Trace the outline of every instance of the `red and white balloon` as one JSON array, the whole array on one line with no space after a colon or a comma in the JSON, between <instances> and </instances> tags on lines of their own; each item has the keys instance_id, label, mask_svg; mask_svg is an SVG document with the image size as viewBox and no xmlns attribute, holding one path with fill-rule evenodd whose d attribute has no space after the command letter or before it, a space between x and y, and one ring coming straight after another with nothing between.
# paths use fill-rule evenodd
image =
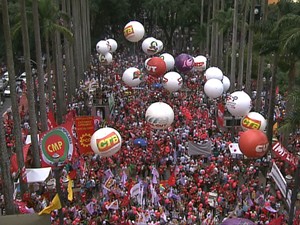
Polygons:
<instances>
[{"instance_id":1,"label":"red and white balloon","mask_svg":"<svg viewBox=\"0 0 300 225\"><path fill-rule=\"evenodd\" d=\"M180 74L176 72L172 71L167 73L163 76L163 87L170 92L175 92L179 90L182 86L183 84L183 80Z\"/></svg>"},{"instance_id":2,"label":"red and white balloon","mask_svg":"<svg viewBox=\"0 0 300 225\"><path fill-rule=\"evenodd\" d=\"M266 135L263 131L254 129L250 129L241 133L239 140L239 147L242 153L248 158L260 158L264 156L267 152L269 144L268 139Z\"/></svg>"},{"instance_id":3,"label":"red and white balloon","mask_svg":"<svg viewBox=\"0 0 300 225\"><path fill-rule=\"evenodd\" d=\"M166 72L167 69L165 61L162 58L158 57L153 57L148 60L146 60L145 65L145 67L149 75L151 75L155 77L159 77L163 76Z\"/></svg>"},{"instance_id":4,"label":"red and white balloon","mask_svg":"<svg viewBox=\"0 0 300 225\"><path fill-rule=\"evenodd\" d=\"M131 42L137 42L141 40L144 37L145 31L144 27L140 22L136 21L132 21L128 23L124 26L123 33L126 39Z\"/></svg>"},{"instance_id":5,"label":"red and white balloon","mask_svg":"<svg viewBox=\"0 0 300 225\"><path fill-rule=\"evenodd\" d=\"M108 42L106 40L103 40L99 41L96 45L96 49L99 54L103 54L104 55L110 51L110 47Z\"/></svg>"},{"instance_id":6,"label":"red and white balloon","mask_svg":"<svg viewBox=\"0 0 300 225\"><path fill-rule=\"evenodd\" d=\"M164 53L159 56L165 61L167 69L167 71L173 70L175 64L175 60L173 56L171 54L167 53Z\"/></svg>"},{"instance_id":7,"label":"red and white balloon","mask_svg":"<svg viewBox=\"0 0 300 225\"><path fill-rule=\"evenodd\" d=\"M100 54L99 57L99 62L102 64L107 64L105 65L112 63L113 59L112 54L109 52L107 52L107 53L103 55L104 54Z\"/></svg>"},{"instance_id":8,"label":"red and white balloon","mask_svg":"<svg viewBox=\"0 0 300 225\"><path fill-rule=\"evenodd\" d=\"M142 48L143 52L147 54L148 55L153 55L159 52L159 44L158 40L153 37L149 37L145 39L142 43Z\"/></svg>"},{"instance_id":9,"label":"red and white balloon","mask_svg":"<svg viewBox=\"0 0 300 225\"><path fill-rule=\"evenodd\" d=\"M145 115L146 122L149 123L151 128L156 129L165 129L167 128L173 123L174 119L174 112L171 106L163 102L154 102L156 103L152 103L147 109Z\"/></svg>"},{"instance_id":10,"label":"red and white balloon","mask_svg":"<svg viewBox=\"0 0 300 225\"><path fill-rule=\"evenodd\" d=\"M243 91L238 91L231 93L226 99L226 104L225 104L227 109L230 113L233 116L238 117L242 117L248 114L250 111L252 107L252 103L251 99L249 95Z\"/></svg>"},{"instance_id":11,"label":"red and white balloon","mask_svg":"<svg viewBox=\"0 0 300 225\"><path fill-rule=\"evenodd\" d=\"M113 155L118 152L121 148L122 143L122 139L118 131L113 128L109 127L105 127L98 130L92 135L90 143L91 147L95 154L97 154L101 156L102 157L109 157Z\"/></svg>"},{"instance_id":12,"label":"red and white balloon","mask_svg":"<svg viewBox=\"0 0 300 225\"><path fill-rule=\"evenodd\" d=\"M243 117L241 121L241 125L243 130L253 129L262 130L260 131L265 131L267 125L267 121L266 120L260 113L254 112L250 112L245 116Z\"/></svg>"},{"instance_id":13,"label":"red and white balloon","mask_svg":"<svg viewBox=\"0 0 300 225\"><path fill-rule=\"evenodd\" d=\"M142 81L143 76L140 70L134 67L129 67L131 68L126 69L123 74L122 79L126 85L130 86L131 87L135 87L139 85Z\"/></svg>"},{"instance_id":14,"label":"red and white balloon","mask_svg":"<svg viewBox=\"0 0 300 225\"><path fill-rule=\"evenodd\" d=\"M223 74L222 70L217 67L210 67L205 71L205 75L204 73L206 80L212 79L214 78L222 81L223 78Z\"/></svg>"},{"instance_id":15,"label":"red and white balloon","mask_svg":"<svg viewBox=\"0 0 300 225\"><path fill-rule=\"evenodd\" d=\"M207 60L208 59L204 56L200 55L194 58L194 69L197 71L202 71L206 70Z\"/></svg>"}]
</instances>

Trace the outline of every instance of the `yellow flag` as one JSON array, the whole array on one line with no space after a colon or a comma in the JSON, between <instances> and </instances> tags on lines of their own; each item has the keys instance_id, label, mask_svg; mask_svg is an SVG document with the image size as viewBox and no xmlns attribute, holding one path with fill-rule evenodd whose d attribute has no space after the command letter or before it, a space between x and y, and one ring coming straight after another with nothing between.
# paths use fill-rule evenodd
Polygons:
<instances>
[{"instance_id":1,"label":"yellow flag","mask_svg":"<svg viewBox=\"0 0 300 225\"><path fill-rule=\"evenodd\" d=\"M52 200L52 201L49 206L46 207L38 213L39 215L46 214L50 214L53 210L62 208L60 200L58 194L56 194Z\"/></svg>"},{"instance_id":2,"label":"yellow flag","mask_svg":"<svg viewBox=\"0 0 300 225\"><path fill-rule=\"evenodd\" d=\"M68 200L71 201L73 200L73 189L72 188L73 182L68 175L68 189L67 187L68 195Z\"/></svg>"}]
</instances>

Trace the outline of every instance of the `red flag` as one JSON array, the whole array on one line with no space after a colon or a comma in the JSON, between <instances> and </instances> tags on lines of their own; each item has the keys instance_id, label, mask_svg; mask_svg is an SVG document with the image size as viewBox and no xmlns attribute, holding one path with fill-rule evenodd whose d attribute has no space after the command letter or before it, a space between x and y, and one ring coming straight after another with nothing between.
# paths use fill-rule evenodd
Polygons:
<instances>
[{"instance_id":1,"label":"red flag","mask_svg":"<svg viewBox=\"0 0 300 225\"><path fill-rule=\"evenodd\" d=\"M176 183L176 179L174 171L170 176L168 180L168 185L172 187L173 185L174 187Z\"/></svg>"},{"instance_id":2,"label":"red flag","mask_svg":"<svg viewBox=\"0 0 300 225\"><path fill-rule=\"evenodd\" d=\"M10 160L11 164L10 169L11 173L19 171L18 170L17 157L15 153L11 156ZM26 163L26 161L29 149L31 145L32 144L27 144L23 146L23 151L24 163Z\"/></svg>"},{"instance_id":3,"label":"red flag","mask_svg":"<svg viewBox=\"0 0 300 225\"><path fill-rule=\"evenodd\" d=\"M218 111L217 118L217 122L220 127L224 127L224 117L225 107L223 103L218 103Z\"/></svg>"},{"instance_id":4,"label":"red flag","mask_svg":"<svg viewBox=\"0 0 300 225\"><path fill-rule=\"evenodd\" d=\"M72 110L71 110L65 115L65 119L66 123L69 121L73 121L76 115L76 110L74 109Z\"/></svg>"},{"instance_id":5,"label":"red flag","mask_svg":"<svg viewBox=\"0 0 300 225\"><path fill-rule=\"evenodd\" d=\"M48 130L52 129L53 128L57 127L57 125L54 115L52 111L49 111L47 114L47 118Z\"/></svg>"},{"instance_id":6,"label":"red flag","mask_svg":"<svg viewBox=\"0 0 300 225\"><path fill-rule=\"evenodd\" d=\"M130 201L130 191L129 194L126 195L123 199L120 205L123 207L127 207L129 205Z\"/></svg>"},{"instance_id":7,"label":"red flag","mask_svg":"<svg viewBox=\"0 0 300 225\"><path fill-rule=\"evenodd\" d=\"M280 217L274 219L270 221L269 225L279 225L283 224L283 219L280 215Z\"/></svg>"},{"instance_id":8,"label":"red flag","mask_svg":"<svg viewBox=\"0 0 300 225\"><path fill-rule=\"evenodd\" d=\"M81 116L75 118L75 124L78 140L78 145L80 154L88 154L93 153L90 143L91 138L94 132L94 120L93 116Z\"/></svg>"}]
</instances>

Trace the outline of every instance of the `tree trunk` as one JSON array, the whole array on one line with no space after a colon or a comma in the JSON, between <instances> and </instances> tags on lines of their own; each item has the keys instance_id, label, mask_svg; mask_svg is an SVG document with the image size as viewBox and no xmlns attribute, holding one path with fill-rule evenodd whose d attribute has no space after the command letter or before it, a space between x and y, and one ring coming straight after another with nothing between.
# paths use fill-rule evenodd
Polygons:
<instances>
[{"instance_id":1,"label":"tree trunk","mask_svg":"<svg viewBox=\"0 0 300 225\"><path fill-rule=\"evenodd\" d=\"M249 0L245 0L247 1L244 1L244 14L243 21L241 25L241 32L239 44L239 59L238 74L238 78L237 87L240 91L241 90L243 85L244 79L244 59L246 36L247 21L249 10L249 5L250 7Z\"/></svg>"},{"instance_id":2,"label":"tree trunk","mask_svg":"<svg viewBox=\"0 0 300 225\"><path fill-rule=\"evenodd\" d=\"M48 90L48 101L49 111L53 112L54 114L53 91L53 69L51 64L50 51L50 46L49 41L50 41L48 32L47 34L46 32L45 37L46 54L47 74L48 78L47 82Z\"/></svg>"},{"instance_id":3,"label":"tree trunk","mask_svg":"<svg viewBox=\"0 0 300 225\"><path fill-rule=\"evenodd\" d=\"M36 55L37 68L38 84L39 104L41 128L42 133L48 129L47 122L46 97L45 99L44 77L44 71L42 57L41 43L40 32L39 14L38 7L38 0L33 0L33 10L34 30L35 39Z\"/></svg>"},{"instance_id":4,"label":"tree trunk","mask_svg":"<svg viewBox=\"0 0 300 225\"><path fill-rule=\"evenodd\" d=\"M17 161L19 168L24 168L24 159L22 147L22 139L21 126L18 126L21 124L19 110L17 100L18 97L16 91L16 83L14 82L15 76L15 72L13 56L12 37L11 37L9 20L7 0L2 0L2 7L3 25L3 29L5 41L6 50L7 64L9 76L10 89L11 95L11 104L12 112L14 120L14 124L18 124L13 129L16 142L15 149L17 157ZM20 178L20 190L22 196L27 189L27 185Z\"/></svg>"},{"instance_id":5,"label":"tree trunk","mask_svg":"<svg viewBox=\"0 0 300 225\"><path fill-rule=\"evenodd\" d=\"M212 23L211 39L210 56L210 65L213 66L217 66L217 55L218 43L217 26L217 22L215 21L213 22ZM212 9L212 19L216 19L215 18L217 12L218 0L213 0L212 3L213 4Z\"/></svg>"},{"instance_id":6,"label":"tree trunk","mask_svg":"<svg viewBox=\"0 0 300 225\"><path fill-rule=\"evenodd\" d=\"M218 47L217 65L223 72L224 70L224 35L223 30L222 32L218 32ZM224 10L225 6L225 0L221 0L220 10Z\"/></svg>"},{"instance_id":7,"label":"tree trunk","mask_svg":"<svg viewBox=\"0 0 300 225\"><path fill-rule=\"evenodd\" d=\"M207 66L210 66L211 62L210 62L211 60L210 53L211 55L210 50L210 40L211 34L210 29L211 31L211 25L210 27L209 21L211 18L211 1L208 2L207 10L208 8L207 13L207 19L206 36L206 48L205 50L206 52L209 56L208 61L209 59L209 65Z\"/></svg>"},{"instance_id":8,"label":"tree trunk","mask_svg":"<svg viewBox=\"0 0 300 225\"><path fill-rule=\"evenodd\" d=\"M230 90L230 92L233 92L235 90L236 76L236 62L237 44L237 38L238 20L238 0L234 0L234 11L233 26L233 30L232 41L231 45L232 45L231 51L231 55L230 78L231 85Z\"/></svg>"},{"instance_id":9,"label":"tree trunk","mask_svg":"<svg viewBox=\"0 0 300 225\"><path fill-rule=\"evenodd\" d=\"M247 94L251 96L251 86L252 68L252 64L253 40L253 36L254 32L252 26L253 28L254 22L254 16L255 0L251 0L250 14L249 29L248 43L247 56L246 76L245 91Z\"/></svg>"},{"instance_id":10,"label":"tree trunk","mask_svg":"<svg viewBox=\"0 0 300 225\"><path fill-rule=\"evenodd\" d=\"M37 120L35 107L34 90L32 74L31 68L31 64L30 51L28 31L26 9L25 0L20 0L21 16L22 31L22 35L24 54L25 65L26 77L27 95L29 115L30 133L32 138L31 139L31 149L33 157L33 167L40 167L40 154L38 144L38 139L36 138L38 134L37 124Z\"/></svg>"}]
</instances>

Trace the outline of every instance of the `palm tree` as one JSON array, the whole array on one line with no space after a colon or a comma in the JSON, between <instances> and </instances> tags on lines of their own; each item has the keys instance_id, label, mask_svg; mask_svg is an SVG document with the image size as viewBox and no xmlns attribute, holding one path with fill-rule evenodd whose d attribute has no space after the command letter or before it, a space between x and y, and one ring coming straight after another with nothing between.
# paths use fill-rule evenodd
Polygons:
<instances>
[{"instance_id":1,"label":"palm tree","mask_svg":"<svg viewBox=\"0 0 300 225\"><path fill-rule=\"evenodd\" d=\"M11 97L11 102L12 112L14 120L14 124L18 124L14 127L14 134L16 142L15 149L17 157L17 162L20 169L25 168L24 161L23 151L22 146L22 139L21 126L17 126L21 123L18 104L17 98L18 98L16 91L16 84L14 81L15 77L15 73L13 55L12 41L10 30L9 16L8 13L7 0L2 0L2 4L3 26L3 31L5 39L6 52L7 60L7 65L9 74L9 78ZM23 181L23 179L20 179L20 186L21 196L27 189L27 185ZM11 198L9 193L8 197ZM7 188L10 188L8 184Z\"/></svg>"},{"instance_id":2,"label":"palm tree","mask_svg":"<svg viewBox=\"0 0 300 225\"><path fill-rule=\"evenodd\" d=\"M37 68L38 80L38 85L39 103L41 127L41 131L43 132L47 130L48 129L47 122L46 101L45 95L44 80L44 71L42 63L42 52L41 47L40 28L39 19L38 4L38 0L33 0L32 5L33 12L34 30L35 39L36 55Z\"/></svg>"},{"instance_id":3,"label":"palm tree","mask_svg":"<svg viewBox=\"0 0 300 225\"><path fill-rule=\"evenodd\" d=\"M34 91L33 80L32 76L30 51L29 40L28 30L27 23L26 9L25 0L20 0L21 17L22 31L22 36L24 53L25 67L26 75L27 97L28 101L29 119L31 139L32 152L33 158L33 167L40 167L40 153L39 151L37 135L38 135L37 122L35 106Z\"/></svg>"}]
</instances>

